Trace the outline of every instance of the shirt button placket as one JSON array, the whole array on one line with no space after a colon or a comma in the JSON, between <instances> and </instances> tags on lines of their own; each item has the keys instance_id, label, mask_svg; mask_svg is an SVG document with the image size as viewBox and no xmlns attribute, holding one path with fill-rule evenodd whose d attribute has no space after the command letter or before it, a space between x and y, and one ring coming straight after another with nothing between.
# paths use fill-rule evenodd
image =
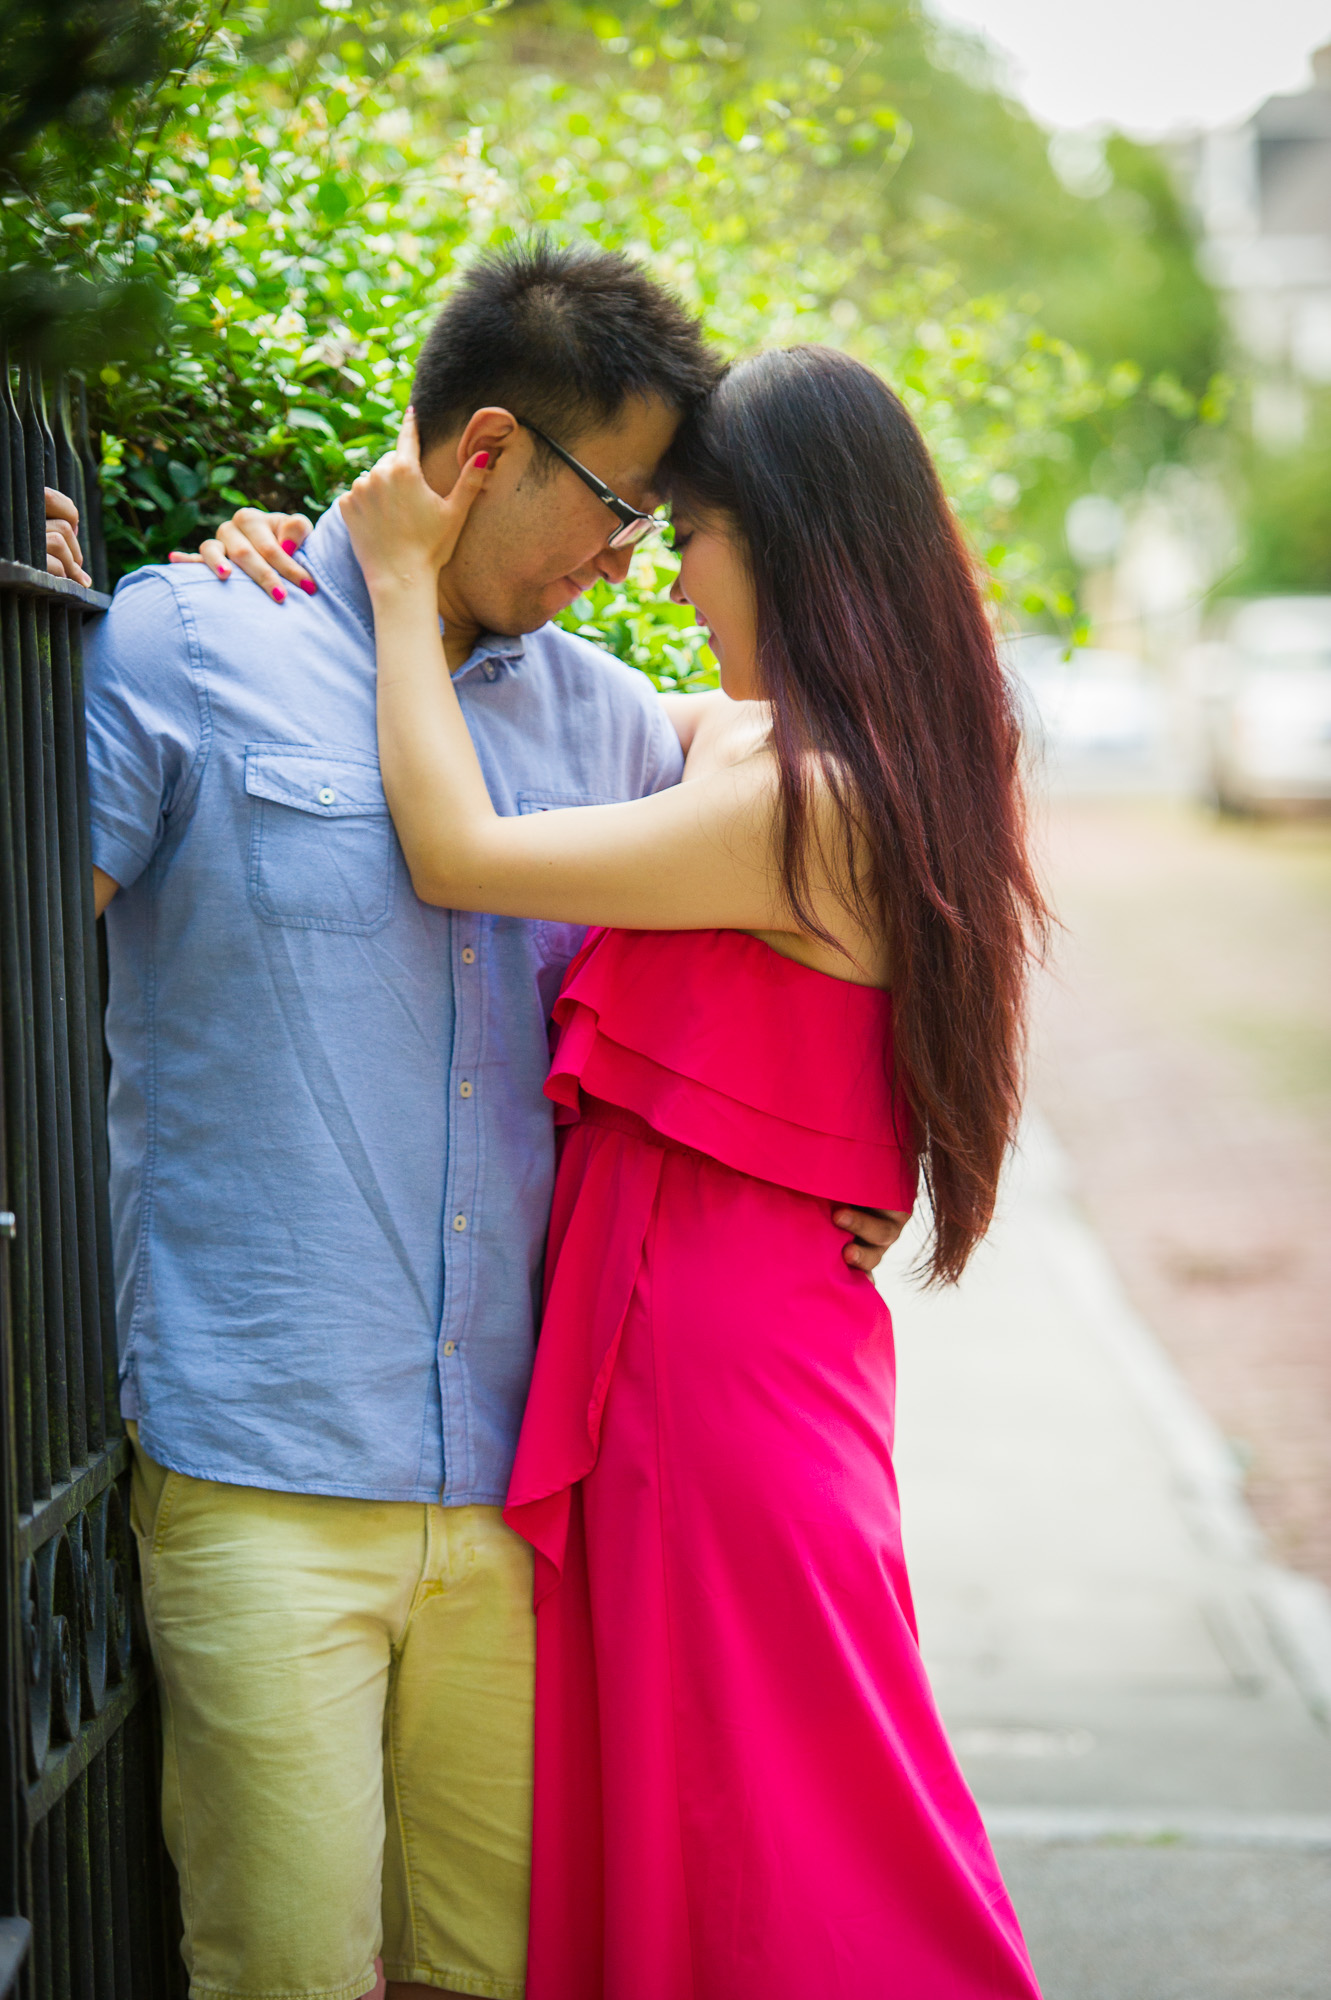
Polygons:
<instances>
[{"instance_id":1,"label":"shirt button placket","mask_svg":"<svg viewBox=\"0 0 1331 2000\"><path fill-rule=\"evenodd\" d=\"M470 1104L464 1114L460 1105L449 1126L448 1205L446 1209L445 1304L440 1336L440 1372L444 1428L445 1500L452 1501L471 1475L467 1445L468 1405L465 1370L459 1371L464 1332L462 1317L474 1290L473 1228L480 1140ZM479 953L481 918L458 912L452 918L456 948L454 990L455 1009L452 1063L456 1098L467 1100L473 1098L484 1016L483 973Z\"/></svg>"}]
</instances>

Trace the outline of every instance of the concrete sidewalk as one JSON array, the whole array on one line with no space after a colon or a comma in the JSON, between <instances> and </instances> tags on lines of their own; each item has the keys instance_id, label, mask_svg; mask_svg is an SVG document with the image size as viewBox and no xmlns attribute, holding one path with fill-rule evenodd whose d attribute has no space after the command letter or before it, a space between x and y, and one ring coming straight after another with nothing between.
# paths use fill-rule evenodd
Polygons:
<instances>
[{"instance_id":1,"label":"concrete sidewalk","mask_svg":"<svg viewBox=\"0 0 1331 2000\"><path fill-rule=\"evenodd\" d=\"M1269 1566L1242 1502L1233 1459L1130 1307L1073 1201L1061 1155L1046 1129L1032 1120L993 1235L957 1291L930 1297L903 1283L911 1245L892 1253L881 1277L897 1323L900 1369L898 1460L907 1542L926 1658L956 1747L984 1809L1048 2000L1331 2000L1331 1606L1320 1588Z\"/></svg>"}]
</instances>

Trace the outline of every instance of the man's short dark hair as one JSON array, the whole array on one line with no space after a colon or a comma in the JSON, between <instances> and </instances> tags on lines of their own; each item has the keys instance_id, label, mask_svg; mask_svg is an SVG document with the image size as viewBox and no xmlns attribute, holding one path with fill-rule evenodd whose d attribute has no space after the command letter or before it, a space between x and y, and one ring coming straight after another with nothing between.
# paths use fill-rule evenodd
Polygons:
<instances>
[{"instance_id":1,"label":"man's short dark hair","mask_svg":"<svg viewBox=\"0 0 1331 2000\"><path fill-rule=\"evenodd\" d=\"M706 344L698 321L641 267L625 256L591 248L564 248L540 238L481 257L459 282L425 341L417 365L412 396L423 445L427 448L461 429L476 410L491 404L507 409L562 443L618 417L630 397L655 394L684 415L706 396L719 378L722 365Z\"/></svg>"}]
</instances>

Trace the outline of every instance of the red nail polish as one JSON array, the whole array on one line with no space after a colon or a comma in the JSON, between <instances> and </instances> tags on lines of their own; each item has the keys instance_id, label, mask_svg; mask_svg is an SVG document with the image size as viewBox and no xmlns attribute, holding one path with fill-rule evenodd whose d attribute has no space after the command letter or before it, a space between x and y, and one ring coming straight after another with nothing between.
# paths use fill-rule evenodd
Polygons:
<instances>
[{"instance_id":1,"label":"red nail polish","mask_svg":"<svg viewBox=\"0 0 1331 2000\"><path fill-rule=\"evenodd\" d=\"M298 587L309 596L316 594L317 586L313 578L309 577L305 577L300 580Z\"/></svg>"},{"instance_id":2,"label":"red nail polish","mask_svg":"<svg viewBox=\"0 0 1331 2000\"><path fill-rule=\"evenodd\" d=\"M283 552L290 556L295 556L297 545L290 537L282 540L280 546Z\"/></svg>"},{"instance_id":3,"label":"red nail polish","mask_svg":"<svg viewBox=\"0 0 1331 2000\"><path fill-rule=\"evenodd\" d=\"M476 469L484 469L488 466L490 455L488 452L482 452L477 454L474 462Z\"/></svg>"},{"instance_id":4,"label":"red nail polish","mask_svg":"<svg viewBox=\"0 0 1331 2000\"><path fill-rule=\"evenodd\" d=\"M226 580L231 575L231 565L227 563L219 563L217 572L220 580Z\"/></svg>"},{"instance_id":5,"label":"red nail polish","mask_svg":"<svg viewBox=\"0 0 1331 2000\"><path fill-rule=\"evenodd\" d=\"M284 589L281 585L275 585L271 594L274 601L280 604L285 601L286 593Z\"/></svg>"}]
</instances>

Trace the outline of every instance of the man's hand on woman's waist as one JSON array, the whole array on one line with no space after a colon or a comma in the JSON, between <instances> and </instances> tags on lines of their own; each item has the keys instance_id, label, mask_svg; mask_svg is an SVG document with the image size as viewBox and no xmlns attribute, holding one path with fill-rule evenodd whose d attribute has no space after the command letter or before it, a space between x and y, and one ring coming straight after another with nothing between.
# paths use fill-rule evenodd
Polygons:
<instances>
[{"instance_id":1,"label":"man's hand on woman's waist","mask_svg":"<svg viewBox=\"0 0 1331 2000\"><path fill-rule=\"evenodd\" d=\"M868 1272L875 1270L888 1250L896 1243L909 1217L909 1213L859 1209L850 1207L835 1207L832 1212L832 1220L835 1226L850 1233L854 1239L844 1247L843 1256L846 1263L852 1267Z\"/></svg>"}]
</instances>

